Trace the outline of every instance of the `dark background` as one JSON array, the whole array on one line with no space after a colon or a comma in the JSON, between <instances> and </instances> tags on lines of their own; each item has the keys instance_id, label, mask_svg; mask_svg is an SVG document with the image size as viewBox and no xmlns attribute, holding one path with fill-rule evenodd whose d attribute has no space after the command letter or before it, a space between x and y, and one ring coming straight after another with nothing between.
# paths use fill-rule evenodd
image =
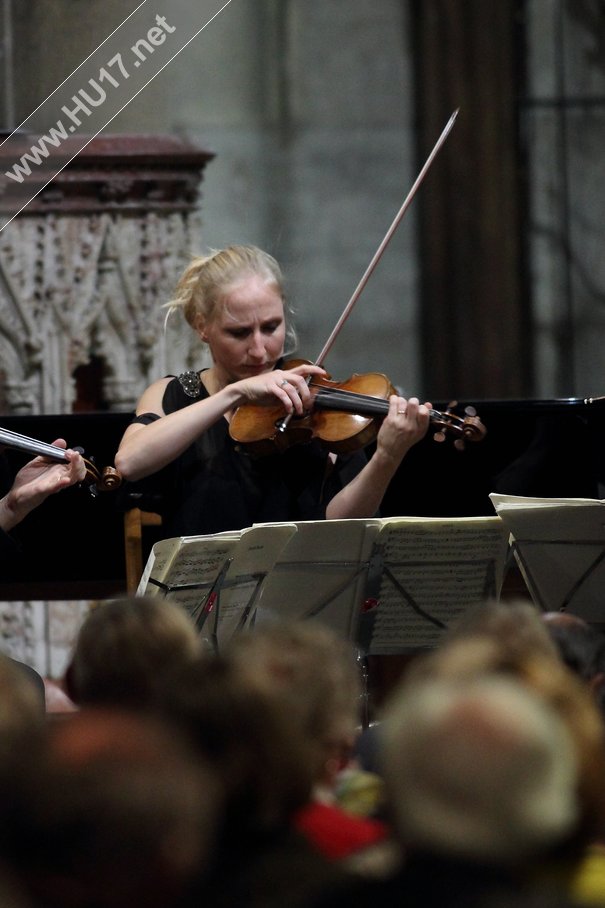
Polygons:
<instances>
[{"instance_id":1,"label":"dark background","mask_svg":"<svg viewBox=\"0 0 605 908\"><path fill-rule=\"evenodd\" d=\"M455 516L494 515L489 492L550 497L601 497L605 448L604 399L587 404L578 399L545 401L519 400L468 401L460 405L460 413L472 403L487 431L485 438L458 451L451 438L440 444L434 441L432 432L409 452L384 498L382 516ZM123 508L134 503L119 492L100 492L94 497L86 484L51 497L12 532L28 556L15 561L3 578L0 590L3 599L96 598L122 593L125 587ZM70 447L79 446L100 470L113 464L116 450L132 414L103 412L48 416L3 417L3 428L47 442L63 436ZM30 456L14 450L5 450L3 486ZM144 536L144 559L159 531L147 527ZM436 409L445 410L447 402L435 402Z\"/></svg>"}]
</instances>

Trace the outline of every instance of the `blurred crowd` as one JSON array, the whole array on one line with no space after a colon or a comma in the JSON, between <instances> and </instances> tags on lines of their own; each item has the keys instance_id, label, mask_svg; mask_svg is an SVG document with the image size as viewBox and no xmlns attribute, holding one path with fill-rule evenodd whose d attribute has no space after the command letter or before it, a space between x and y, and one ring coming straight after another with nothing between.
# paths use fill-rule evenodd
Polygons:
<instances>
[{"instance_id":1,"label":"blurred crowd","mask_svg":"<svg viewBox=\"0 0 605 908\"><path fill-rule=\"evenodd\" d=\"M83 623L62 682L42 690L33 673L6 657L0 658L0 908L321 908L455 906L470 908L605 906L605 636L572 614L541 614L528 601L488 602L445 635L437 649L415 653L382 703L367 717L366 673L361 653L318 621L260 625L236 637L220 654L206 648L186 613L166 598L131 597L96 603Z\"/></svg>"}]
</instances>

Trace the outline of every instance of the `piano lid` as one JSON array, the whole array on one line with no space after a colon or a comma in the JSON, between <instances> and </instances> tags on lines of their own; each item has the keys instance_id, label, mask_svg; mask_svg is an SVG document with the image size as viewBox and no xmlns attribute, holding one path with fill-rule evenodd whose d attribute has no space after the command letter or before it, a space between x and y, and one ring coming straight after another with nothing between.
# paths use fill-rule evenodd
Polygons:
<instances>
[{"instance_id":1,"label":"piano lid","mask_svg":"<svg viewBox=\"0 0 605 908\"><path fill-rule=\"evenodd\" d=\"M450 442L436 443L430 433L408 453L387 491L381 511L384 516L468 516L493 515L494 511L488 495L492 492L539 497L605 497L605 397L587 398L572 397L551 399L490 399L459 402L454 410L462 416L468 406L473 408L485 426L487 434L482 441L467 445L463 451L456 450ZM436 409L445 410L450 402L433 402Z\"/></svg>"},{"instance_id":2,"label":"piano lid","mask_svg":"<svg viewBox=\"0 0 605 908\"><path fill-rule=\"evenodd\" d=\"M498 412L525 413L538 414L542 413L564 415L581 412L587 415L598 414L605 415L605 396L584 398L576 397L545 399L530 398L524 399L484 399L479 402L479 406L492 412ZM457 411L463 412L468 406L477 409L477 403L465 402L455 402ZM448 405L443 403L439 405L435 404L439 409L443 409Z\"/></svg>"},{"instance_id":3,"label":"piano lid","mask_svg":"<svg viewBox=\"0 0 605 908\"><path fill-rule=\"evenodd\" d=\"M605 399L568 398L549 400L479 400L463 402L457 412L472 405L488 430L485 439L458 452L449 441L439 445L430 434L409 452L385 494L382 515L447 516L494 515L489 492L549 497L604 497L605 482ZM94 500L86 490L68 489L37 508L14 532L22 542L24 554L0 580L0 598L84 598L114 594L125 589L123 516L114 493L102 493ZM48 442L62 436L70 446L79 445L102 466L111 465L131 413L104 413L0 417L2 427ZM16 451L5 452L13 473L29 458ZM444 410L449 402L433 402L436 408Z\"/></svg>"}]
</instances>

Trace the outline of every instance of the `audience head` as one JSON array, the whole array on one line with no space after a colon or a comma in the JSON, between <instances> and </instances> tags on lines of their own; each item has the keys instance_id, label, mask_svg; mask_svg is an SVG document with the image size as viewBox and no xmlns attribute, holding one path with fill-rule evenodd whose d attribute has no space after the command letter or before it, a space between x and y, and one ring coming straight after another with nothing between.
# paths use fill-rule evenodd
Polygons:
<instances>
[{"instance_id":1,"label":"audience head","mask_svg":"<svg viewBox=\"0 0 605 908\"><path fill-rule=\"evenodd\" d=\"M284 828L295 811L308 800L311 787L311 776L308 745L287 711L271 696L247 683L241 672L225 658L208 655L198 660L181 666L164 690L163 708L170 719L176 722L200 757L211 766L220 778L225 801L221 816L221 832L226 840L243 842L252 835Z\"/></svg>"},{"instance_id":2,"label":"audience head","mask_svg":"<svg viewBox=\"0 0 605 908\"><path fill-rule=\"evenodd\" d=\"M45 718L45 706L43 690L40 690L40 676L26 665L17 662L7 656L0 654L0 756L4 753L10 751L12 738L33 727L42 724Z\"/></svg>"},{"instance_id":3,"label":"audience head","mask_svg":"<svg viewBox=\"0 0 605 908\"><path fill-rule=\"evenodd\" d=\"M360 674L353 647L328 627L316 621L269 624L239 637L233 644L230 655L248 681L281 701L314 749L314 770L316 782L330 782L334 775L350 755L359 731L361 694Z\"/></svg>"},{"instance_id":4,"label":"audience head","mask_svg":"<svg viewBox=\"0 0 605 908\"><path fill-rule=\"evenodd\" d=\"M45 681L39 673L33 667L26 663L13 659L9 657L9 660L25 678L29 684L30 690L32 688L37 697L39 712L42 716L47 710L47 687Z\"/></svg>"},{"instance_id":5,"label":"audience head","mask_svg":"<svg viewBox=\"0 0 605 908\"><path fill-rule=\"evenodd\" d=\"M79 632L65 677L65 684L68 695L78 705L111 705L140 708L152 705L175 667L197 658L202 650L201 641L192 621L183 609L168 600L158 597L139 597L133 596L99 603L88 615Z\"/></svg>"},{"instance_id":6,"label":"audience head","mask_svg":"<svg viewBox=\"0 0 605 908\"><path fill-rule=\"evenodd\" d=\"M570 670L584 681L588 683L595 694L600 690L605 680L605 638L601 632L578 616L560 612L547 612L542 615L542 619L549 634L554 643L561 658Z\"/></svg>"},{"instance_id":7,"label":"audience head","mask_svg":"<svg viewBox=\"0 0 605 908\"><path fill-rule=\"evenodd\" d=\"M460 860L514 867L554 847L572 832L578 817L577 766L573 742L564 722L545 700L512 677L491 676L452 680L428 677L404 684L393 698L381 727L385 781L396 825L404 846L410 853L427 853Z\"/></svg>"},{"instance_id":8,"label":"audience head","mask_svg":"<svg viewBox=\"0 0 605 908\"><path fill-rule=\"evenodd\" d=\"M44 693L40 689L41 677L21 663L17 662L5 655L0 654L0 903L3 908L27 908L30 904L23 885L6 860L6 843L14 839L14 817L13 800L16 774L28 763L30 755L38 752L40 743L46 730L46 719Z\"/></svg>"},{"instance_id":9,"label":"audience head","mask_svg":"<svg viewBox=\"0 0 605 908\"><path fill-rule=\"evenodd\" d=\"M527 646L511 645L508 638L474 633L466 637L459 635L446 641L438 648L413 663L407 675L409 681L436 678L448 683L467 682L480 678L501 677L515 679L537 695L557 713L568 729L575 749L578 768L577 786L580 809L575 834L575 845L580 849L597 836L601 837L605 828L605 735L602 717L586 686L564 665L559 656Z\"/></svg>"},{"instance_id":10,"label":"audience head","mask_svg":"<svg viewBox=\"0 0 605 908\"><path fill-rule=\"evenodd\" d=\"M35 903L58 908L130 908L134 905L170 907L205 863L211 850L220 793L214 774L193 754L175 728L148 716L103 709L84 709L50 725L35 750L24 756L14 774L14 788L4 809L10 829L2 849L18 879L23 881Z\"/></svg>"},{"instance_id":11,"label":"audience head","mask_svg":"<svg viewBox=\"0 0 605 908\"><path fill-rule=\"evenodd\" d=\"M490 637L498 641L500 647L505 648L513 654L528 653L542 653L548 656L557 656L557 649L545 628L539 611L533 603L526 599L515 598L501 601L490 600L469 611L460 620L449 632L445 641L461 638L467 639L473 636Z\"/></svg>"}]
</instances>

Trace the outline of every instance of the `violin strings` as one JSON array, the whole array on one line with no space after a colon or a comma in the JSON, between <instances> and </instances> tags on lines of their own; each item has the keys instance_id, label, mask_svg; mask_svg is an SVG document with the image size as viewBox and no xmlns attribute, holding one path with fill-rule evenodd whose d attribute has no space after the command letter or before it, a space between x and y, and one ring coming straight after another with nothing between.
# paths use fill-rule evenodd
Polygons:
<instances>
[{"instance_id":1,"label":"violin strings","mask_svg":"<svg viewBox=\"0 0 605 908\"><path fill-rule=\"evenodd\" d=\"M370 395L365 395L343 390L326 388L320 386L310 385L319 389L315 401L315 406L321 409L322 405L330 409L341 409L346 412L355 413L359 415L384 415L388 410L388 402L381 398L376 398Z\"/></svg>"},{"instance_id":2,"label":"violin strings","mask_svg":"<svg viewBox=\"0 0 605 908\"><path fill-rule=\"evenodd\" d=\"M340 410L361 415L385 415L388 411L389 405L388 400L354 392L322 386L310 383L311 388L317 389L317 394L315 400L315 406L319 409L323 407L327 409ZM441 423L444 428L459 431L464 422L464 418L452 413L446 413L431 408L429 414L430 420Z\"/></svg>"},{"instance_id":3,"label":"violin strings","mask_svg":"<svg viewBox=\"0 0 605 908\"><path fill-rule=\"evenodd\" d=\"M325 401L326 405L335 408L334 404L341 404L343 408L359 411L363 410L381 414L386 413L389 405L387 400L340 389L331 389L311 383L310 387L319 389L316 398L316 405ZM445 413L432 408L429 413L431 419L457 423L464 421L461 417L451 413ZM329 398L331 403L327 404Z\"/></svg>"}]
</instances>

